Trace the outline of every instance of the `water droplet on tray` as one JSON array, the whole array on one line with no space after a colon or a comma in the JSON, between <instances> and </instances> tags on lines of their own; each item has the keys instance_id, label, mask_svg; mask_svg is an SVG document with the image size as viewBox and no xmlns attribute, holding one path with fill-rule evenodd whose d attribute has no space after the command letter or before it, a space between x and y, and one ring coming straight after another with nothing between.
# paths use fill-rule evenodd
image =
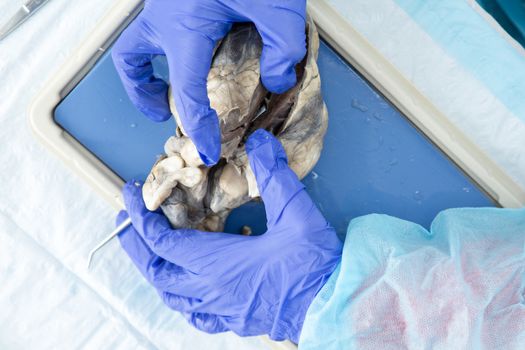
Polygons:
<instances>
[{"instance_id":1,"label":"water droplet on tray","mask_svg":"<svg viewBox=\"0 0 525 350\"><path fill-rule=\"evenodd\" d=\"M424 198L423 192L419 190L416 190L413 195L413 198L419 202L423 200Z\"/></svg>"},{"instance_id":2,"label":"water droplet on tray","mask_svg":"<svg viewBox=\"0 0 525 350\"><path fill-rule=\"evenodd\" d=\"M138 125L135 123L134 123L130 124L131 129L132 128L134 128Z\"/></svg>"},{"instance_id":3,"label":"water droplet on tray","mask_svg":"<svg viewBox=\"0 0 525 350\"><path fill-rule=\"evenodd\" d=\"M311 172L313 180L315 180L320 176L314 171Z\"/></svg>"},{"instance_id":4,"label":"water droplet on tray","mask_svg":"<svg viewBox=\"0 0 525 350\"><path fill-rule=\"evenodd\" d=\"M463 192L468 193L470 192L470 188L468 187L464 187L462 188Z\"/></svg>"},{"instance_id":5,"label":"water droplet on tray","mask_svg":"<svg viewBox=\"0 0 525 350\"><path fill-rule=\"evenodd\" d=\"M355 99L352 99L351 106L356 109L362 111L360 112L364 112L368 111L368 107L360 103L359 100Z\"/></svg>"},{"instance_id":6,"label":"water droplet on tray","mask_svg":"<svg viewBox=\"0 0 525 350\"><path fill-rule=\"evenodd\" d=\"M373 113L373 116L376 120L381 121L383 120L382 117L379 113Z\"/></svg>"}]
</instances>

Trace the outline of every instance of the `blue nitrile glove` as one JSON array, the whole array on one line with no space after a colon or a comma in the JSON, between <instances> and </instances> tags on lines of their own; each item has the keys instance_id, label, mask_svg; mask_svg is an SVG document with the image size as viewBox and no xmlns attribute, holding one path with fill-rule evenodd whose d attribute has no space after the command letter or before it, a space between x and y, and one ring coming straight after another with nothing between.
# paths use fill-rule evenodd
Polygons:
<instances>
[{"instance_id":1,"label":"blue nitrile glove","mask_svg":"<svg viewBox=\"0 0 525 350\"><path fill-rule=\"evenodd\" d=\"M215 164L220 156L220 132L216 112L210 108L206 85L214 48L217 42L225 36L234 22L254 22L262 38L264 46L261 58L261 68L262 82L269 91L281 94L296 84L294 67L306 54L305 26L306 0L257 0L249 1L227 0L146 0L144 9L122 34L112 50L113 60L130 99L140 111L155 121L166 121L171 115L167 99L168 85L163 81L153 76L151 61L155 55L165 55L168 61L172 91L183 128L196 146L204 163L209 166Z\"/></svg>"},{"instance_id":2,"label":"blue nitrile glove","mask_svg":"<svg viewBox=\"0 0 525 350\"><path fill-rule=\"evenodd\" d=\"M273 340L289 339L297 343L307 309L317 293L323 286L340 260L342 245L334 230L316 207L293 171L288 167L285 153L280 143L266 131L258 130L248 140L246 144L250 165L256 176L258 187L265 205L268 231L260 236L245 236L225 233L203 232L191 229L172 229L166 217L161 213L148 211L144 204L140 188L130 182L124 186L123 192L125 204L133 224L119 235L122 246L144 276L158 291L164 302L171 308L181 312L194 327L209 333L216 333L230 330L242 336L269 334ZM123 221L128 215L123 211L118 215L117 224Z\"/></svg>"}]
</instances>

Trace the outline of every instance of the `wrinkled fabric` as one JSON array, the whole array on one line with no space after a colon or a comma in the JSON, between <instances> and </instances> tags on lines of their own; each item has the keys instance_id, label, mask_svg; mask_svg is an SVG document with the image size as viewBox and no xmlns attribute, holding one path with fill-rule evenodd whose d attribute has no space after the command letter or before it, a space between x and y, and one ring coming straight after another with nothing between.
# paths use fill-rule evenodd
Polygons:
<instances>
[{"instance_id":1,"label":"wrinkled fabric","mask_svg":"<svg viewBox=\"0 0 525 350\"><path fill-rule=\"evenodd\" d=\"M261 236L246 236L217 232L203 232L192 229L171 229L168 219L160 211L152 212L148 211L143 201L141 187L132 181L124 186L123 193L125 204L133 225L119 235L121 244L144 277L156 288L162 300L171 308L182 313L192 326L209 333L232 331L242 336L249 336L267 334L273 339L298 341L306 311L317 293L326 282L340 260L342 245L334 229L318 210L294 172L288 167L286 153L278 140L265 130L259 129L247 139L246 148L251 168L255 175L260 193L265 205L268 230ZM122 211L116 220L118 225L127 215Z\"/></svg>"},{"instance_id":2,"label":"wrinkled fabric","mask_svg":"<svg viewBox=\"0 0 525 350\"><path fill-rule=\"evenodd\" d=\"M433 222L430 232L416 224L384 215L368 215L353 220L349 225L341 263L309 308L300 341L300 349L522 349L525 342L525 209L448 209L439 214Z\"/></svg>"},{"instance_id":3,"label":"wrinkled fabric","mask_svg":"<svg viewBox=\"0 0 525 350\"><path fill-rule=\"evenodd\" d=\"M171 117L167 96L168 86L163 80L154 76L151 61L155 55L165 55L168 61L171 90L184 132L191 138L205 164L211 166L220 159L220 129L216 112L210 106L206 85L214 49L218 41L222 39L236 22L253 22L261 35L264 45L261 57L261 80L268 90L275 93L283 93L296 84L295 65L300 62L306 53L305 21L306 17L306 0L277 1L273 0L246 1L224 0L187 0L183 1L161 0L148 0L142 12L121 35L112 52L115 65L130 99L140 111L153 120L162 121Z\"/></svg>"}]
</instances>

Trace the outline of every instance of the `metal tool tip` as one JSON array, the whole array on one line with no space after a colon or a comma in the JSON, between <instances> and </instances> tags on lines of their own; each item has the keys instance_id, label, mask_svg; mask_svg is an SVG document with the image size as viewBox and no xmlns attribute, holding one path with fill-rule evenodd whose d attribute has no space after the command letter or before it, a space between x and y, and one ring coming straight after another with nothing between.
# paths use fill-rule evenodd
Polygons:
<instances>
[{"instance_id":1,"label":"metal tool tip","mask_svg":"<svg viewBox=\"0 0 525 350\"><path fill-rule=\"evenodd\" d=\"M88 257L87 264L87 266L86 266L89 271L91 264L93 255L93 251L92 253L91 251Z\"/></svg>"}]
</instances>

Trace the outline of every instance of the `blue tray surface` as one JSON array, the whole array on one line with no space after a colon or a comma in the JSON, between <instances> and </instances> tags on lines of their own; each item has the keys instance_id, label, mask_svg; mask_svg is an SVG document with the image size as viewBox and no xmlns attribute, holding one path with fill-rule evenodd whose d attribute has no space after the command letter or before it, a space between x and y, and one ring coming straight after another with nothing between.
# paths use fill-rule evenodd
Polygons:
<instances>
[{"instance_id":1,"label":"blue tray surface","mask_svg":"<svg viewBox=\"0 0 525 350\"><path fill-rule=\"evenodd\" d=\"M319 63L324 97L329 110L329 125L321 158L315 168L303 181L320 209L342 237L351 218L370 213L385 213L416 222L427 227L438 212L446 208L492 206L491 200L483 193L443 154L431 143L402 115L328 46L322 41L319 54ZM174 120L160 123L150 121L137 111L129 101L112 64L110 54L106 54L55 110L55 121L124 179L145 179L158 154L162 154L164 141L175 132ZM264 204L251 202L231 213L226 226L228 232L239 232L242 225L249 225L257 235L265 231ZM167 66L164 58L158 57L154 65L157 76L167 78Z\"/></svg>"}]
</instances>

